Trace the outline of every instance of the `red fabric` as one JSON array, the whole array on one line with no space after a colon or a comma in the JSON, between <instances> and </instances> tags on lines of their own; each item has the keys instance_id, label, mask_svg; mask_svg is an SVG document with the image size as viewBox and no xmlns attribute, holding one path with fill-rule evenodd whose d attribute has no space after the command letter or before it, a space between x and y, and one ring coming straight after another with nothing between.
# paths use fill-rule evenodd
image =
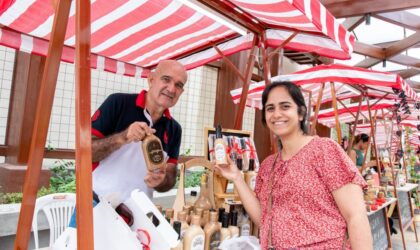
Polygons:
<instances>
[{"instance_id":1,"label":"red fabric","mask_svg":"<svg viewBox=\"0 0 420 250\"><path fill-rule=\"evenodd\" d=\"M127 63L125 67L125 72L118 72L125 75L133 76L133 68L151 68L164 59L182 58L185 66L190 69L221 57L210 45L219 41L225 41L220 47L226 55L245 49L243 43L229 44L231 38L238 37L237 33L188 7L176 1L166 0L130 1L126 0L112 1L98 0L91 4L92 35L91 40L92 53L105 58L104 70L117 73L116 61ZM229 6L242 8L244 15L265 24L267 28L287 33L291 29L301 32L288 46L294 50L314 52L321 55L341 59L346 59L350 58L354 36L350 33L322 6L318 0L272 1L268 3L261 1L248 2L233 0L223 2ZM34 43L41 42L47 43L51 35L51 19L55 12L50 0L23 1L5 0L0 3L0 14L5 14L5 21L1 24L21 34L31 34ZM74 53L75 37L75 13L71 11L65 36L65 43L73 49L69 50ZM46 51L35 48L29 52L46 56ZM4 45L15 48L15 40L6 40ZM11 7L15 7L23 10L16 13L4 11ZM74 62L74 57L64 56L61 60ZM312 39L320 39L325 42L306 41L308 37ZM17 45L17 49L28 52L26 48ZM266 43L269 47L271 42ZM142 77L147 75L142 73Z\"/></svg>"},{"instance_id":2,"label":"red fabric","mask_svg":"<svg viewBox=\"0 0 420 250\"><path fill-rule=\"evenodd\" d=\"M92 135L93 135L97 137L98 138L104 138L105 137L100 131L93 128L91 129Z\"/></svg>"},{"instance_id":3,"label":"red fabric","mask_svg":"<svg viewBox=\"0 0 420 250\"><path fill-rule=\"evenodd\" d=\"M272 223L272 242L276 249L341 249L346 229L346 223L333 199L332 192L349 183L354 183L364 187L366 183L351 160L337 143L328 138L315 137L289 160L284 161L279 157L274 169L273 189L269 191L269 182L272 165L275 159L275 155L269 156L261 165L257 178L255 191L260 202L262 211L260 231L261 249L267 249L269 224ZM273 196L272 215L268 214L268 199L271 192Z\"/></svg>"},{"instance_id":4,"label":"red fabric","mask_svg":"<svg viewBox=\"0 0 420 250\"><path fill-rule=\"evenodd\" d=\"M169 158L167 161L167 163L171 163L176 164L178 163L178 160L174 158Z\"/></svg>"},{"instance_id":5,"label":"red fabric","mask_svg":"<svg viewBox=\"0 0 420 250\"><path fill-rule=\"evenodd\" d=\"M16 1L14 0L4 0L0 1L0 15L9 8L9 6L13 4Z\"/></svg>"}]
</instances>

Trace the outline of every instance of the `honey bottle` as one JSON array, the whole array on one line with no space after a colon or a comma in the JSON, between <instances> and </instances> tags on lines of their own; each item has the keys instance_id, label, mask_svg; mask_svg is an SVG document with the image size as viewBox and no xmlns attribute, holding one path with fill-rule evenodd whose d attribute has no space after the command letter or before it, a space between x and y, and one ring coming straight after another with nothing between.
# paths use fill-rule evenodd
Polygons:
<instances>
[{"instance_id":1,"label":"honey bottle","mask_svg":"<svg viewBox=\"0 0 420 250\"><path fill-rule=\"evenodd\" d=\"M163 148L161 142L159 138L152 134L145 137L142 142L142 150L144 155L144 159L148 170L151 171L155 171L156 169L160 169L164 167L165 166Z\"/></svg>"}]
</instances>

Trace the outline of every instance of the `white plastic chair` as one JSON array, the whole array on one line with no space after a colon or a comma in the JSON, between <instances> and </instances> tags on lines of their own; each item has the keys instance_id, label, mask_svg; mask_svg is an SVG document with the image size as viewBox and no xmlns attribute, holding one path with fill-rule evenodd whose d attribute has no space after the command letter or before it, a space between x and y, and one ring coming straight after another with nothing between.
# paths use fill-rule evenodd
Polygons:
<instances>
[{"instance_id":1,"label":"white plastic chair","mask_svg":"<svg viewBox=\"0 0 420 250\"><path fill-rule=\"evenodd\" d=\"M47 220L49 224L50 232L50 241L49 246L53 245L55 241L68 226L70 219L75 207L76 203L76 195L72 193L55 193L38 198L36 201L33 220L32 225L33 235L34 233L35 248L38 249L39 247L38 230L38 213L41 209L45 213Z\"/></svg>"}]
</instances>

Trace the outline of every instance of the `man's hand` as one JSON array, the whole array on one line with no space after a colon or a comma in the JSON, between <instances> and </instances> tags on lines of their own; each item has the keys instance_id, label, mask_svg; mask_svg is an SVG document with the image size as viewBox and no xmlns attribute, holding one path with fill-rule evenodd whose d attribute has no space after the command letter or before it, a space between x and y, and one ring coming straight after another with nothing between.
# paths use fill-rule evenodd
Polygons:
<instances>
[{"instance_id":1,"label":"man's hand","mask_svg":"<svg viewBox=\"0 0 420 250\"><path fill-rule=\"evenodd\" d=\"M126 133L126 139L127 143L129 143L133 141L137 141L135 142L141 141L148 135L150 135L156 132L156 130L152 128L149 127L147 123L143 122L134 122L127 128Z\"/></svg>"},{"instance_id":2,"label":"man's hand","mask_svg":"<svg viewBox=\"0 0 420 250\"><path fill-rule=\"evenodd\" d=\"M155 188L162 184L165 180L166 176L166 170L165 168L161 168L153 171L148 171L148 173L144 178L144 180L147 186L151 188Z\"/></svg>"}]
</instances>

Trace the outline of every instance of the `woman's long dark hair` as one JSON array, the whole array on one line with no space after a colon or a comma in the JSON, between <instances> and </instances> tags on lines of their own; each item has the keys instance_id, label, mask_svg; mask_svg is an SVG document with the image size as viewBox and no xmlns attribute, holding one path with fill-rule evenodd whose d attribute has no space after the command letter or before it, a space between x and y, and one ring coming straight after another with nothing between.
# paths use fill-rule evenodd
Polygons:
<instances>
[{"instance_id":1,"label":"woman's long dark hair","mask_svg":"<svg viewBox=\"0 0 420 250\"><path fill-rule=\"evenodd\" d=\"M302 116L303 118L301 122L300 120L300 128L304 134L307 134L307 126L306 122L307 110L306 104L302 93L299 87L292 82L286 81L277 81L279 82L274 82L266 87L263 92L262 97L263 112L262 113L262 121L264 125L267 125L265 114L265 110L267 101L269 95L272 90L278 87L282 87L287 90L289 94L298 107L298 115Z\"/></svg>"},{"instance_id":2,"label":"woman's long dark hair","mask_svg":"<svg viewBox=\"0 0 420 250\"><path fill-rule=\"evenodd\" d=\"M363 133L361 134L360 134L356 136L355 135L354 143L356 144L360 142L361 140L363 144L364 143L365 143L369 141L369 136L367 134Z\"/></svg>"}]
</instances>

